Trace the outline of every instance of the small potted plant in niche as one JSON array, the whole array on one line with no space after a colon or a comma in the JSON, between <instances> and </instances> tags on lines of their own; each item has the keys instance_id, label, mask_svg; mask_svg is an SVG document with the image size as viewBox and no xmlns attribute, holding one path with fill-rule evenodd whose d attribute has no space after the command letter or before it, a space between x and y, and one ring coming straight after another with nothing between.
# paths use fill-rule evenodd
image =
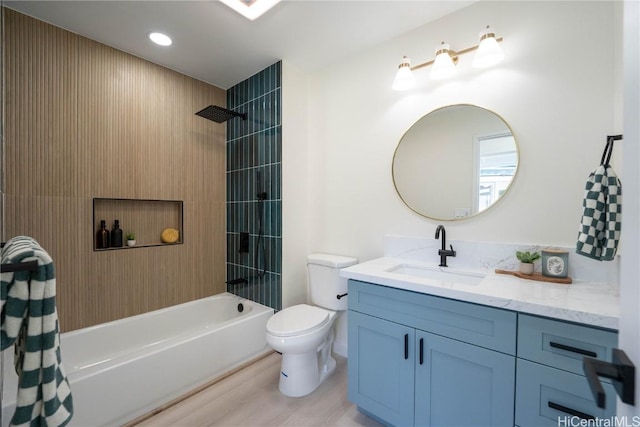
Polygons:
<instances>
[{"instance_id":1,"label":"small potted plant in niche","mask_svg":"<svg viewBox=\"0 0 640 427\"><path fill-rule=\"evenodd\" d=\"M534 268L534 262L542 257L539 252L534 252L532 253L528 251L516 251L516 257L520 262L519 271L524 274L529 274L527 275L533 274Z\"/></svg>"},{"instance_id":2,"label":"small potted plant in niche","mask_svg":"<svg viewBox=\"0 0 640 427\"><path fill-rule=\"evenodd\" d=\"M136 242L135 234L133 232L129 232L126 234L127 244L129 247L135 246Z\"/></svg>"}]
</instances>

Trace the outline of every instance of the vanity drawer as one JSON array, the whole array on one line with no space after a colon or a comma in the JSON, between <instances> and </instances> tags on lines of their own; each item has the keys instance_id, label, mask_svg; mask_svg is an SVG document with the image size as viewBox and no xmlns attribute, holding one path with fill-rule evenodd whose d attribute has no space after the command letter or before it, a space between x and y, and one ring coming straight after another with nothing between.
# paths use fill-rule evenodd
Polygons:
<instances>
[{"instance_id":1,"label":"vanity drawer","mask_svg":"<svg viewBox=\"0 0 640 427\"><path fill-rule=\"evenodd\" d=\"M535 427L567 425L588 425L579 423L577 419L588 419L592 417L600 419L615 417L616 405L616 392L611 384L602 384L606 394L606 409L598 408L592 394L586 377L524 360L517 359L516 372L516 424L521 427Z\"/></svg>"},{"instance_id":2,"label":"vanity drawer","mask_svg":"<svg viewBox=\"0 0 640 427\"><path fill-rule=\"evenodd\" d=\"M532 316L520 314L518 318L518 342L517 357L544 364L578 374L584 375L582 364L585 356L591 357L606 361L611 361L611 349L617 346L617 333L610 331L559 321Z\"/></svg>"},{"instance_id":3,"label":"vanity drawer","mask_svg":"<svg viewBox=\"0 0 640 427\"><path fill-rule=\"evenodd\" d=\"M349 309L381 318L443 336L505 353L515 355L516 345L516 313L509 311L415 292L407 291L353 280L349 280Z\"/></svg>"}]
</instances>

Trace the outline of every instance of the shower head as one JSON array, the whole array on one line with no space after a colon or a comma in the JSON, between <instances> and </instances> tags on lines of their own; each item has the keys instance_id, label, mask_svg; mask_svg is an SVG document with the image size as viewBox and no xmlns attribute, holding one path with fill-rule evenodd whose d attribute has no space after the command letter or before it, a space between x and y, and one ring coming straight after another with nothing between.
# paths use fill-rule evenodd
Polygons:
<instances>
[{"instance_id":1,"label":"shower head","mask_svg":"<svg viewBox=\"0 0 640 427\"><path fill-rule=\"evenodd\" d=\"M218 123L222 123L227 121L235 117L242 117L243 121L247 119L247 113L239 113L222 107L211 105L199 111L195 114L204 118L214 121Z\"/></svg>"}]
</instances>

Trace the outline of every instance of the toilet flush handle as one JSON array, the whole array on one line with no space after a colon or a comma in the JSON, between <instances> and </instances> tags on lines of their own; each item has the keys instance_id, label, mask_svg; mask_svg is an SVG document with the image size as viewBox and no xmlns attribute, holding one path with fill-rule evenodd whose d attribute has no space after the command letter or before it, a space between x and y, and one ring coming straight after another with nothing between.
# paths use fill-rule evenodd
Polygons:
<instances>
[{"instance_id":1,"label":"toilet flush handle","mask_svg":"<svg viewBox=\"0 0 640 427\"><path fill-rule=\"evenodd\" d=\"M348 293L343 293L345 294L339 294L335 297L339 300L344 297L348 295Z\"/></svg>"}]
</instances>

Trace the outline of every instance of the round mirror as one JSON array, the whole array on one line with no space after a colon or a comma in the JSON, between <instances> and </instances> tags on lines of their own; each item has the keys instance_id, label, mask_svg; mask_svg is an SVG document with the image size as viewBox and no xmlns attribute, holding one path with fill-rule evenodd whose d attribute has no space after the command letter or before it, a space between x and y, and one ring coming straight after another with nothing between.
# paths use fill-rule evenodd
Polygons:
<instances>
[{"instance_id":1,"label":"round mirror","mask_svg":"<svg viewBox=\"0 0 640 427\"><path fill-rule=\"evenodd\" d=\"M420 119L404 134L395 151L392 167L392 174L396 190L406 205L419 214L435 220L448 220L463 219L483 212L496 203L506 193L517 171L519 155L516 141L509 126L501 117L486 109L471 105L452 105L435 110Z\"/></svg>"}]
</instances>

